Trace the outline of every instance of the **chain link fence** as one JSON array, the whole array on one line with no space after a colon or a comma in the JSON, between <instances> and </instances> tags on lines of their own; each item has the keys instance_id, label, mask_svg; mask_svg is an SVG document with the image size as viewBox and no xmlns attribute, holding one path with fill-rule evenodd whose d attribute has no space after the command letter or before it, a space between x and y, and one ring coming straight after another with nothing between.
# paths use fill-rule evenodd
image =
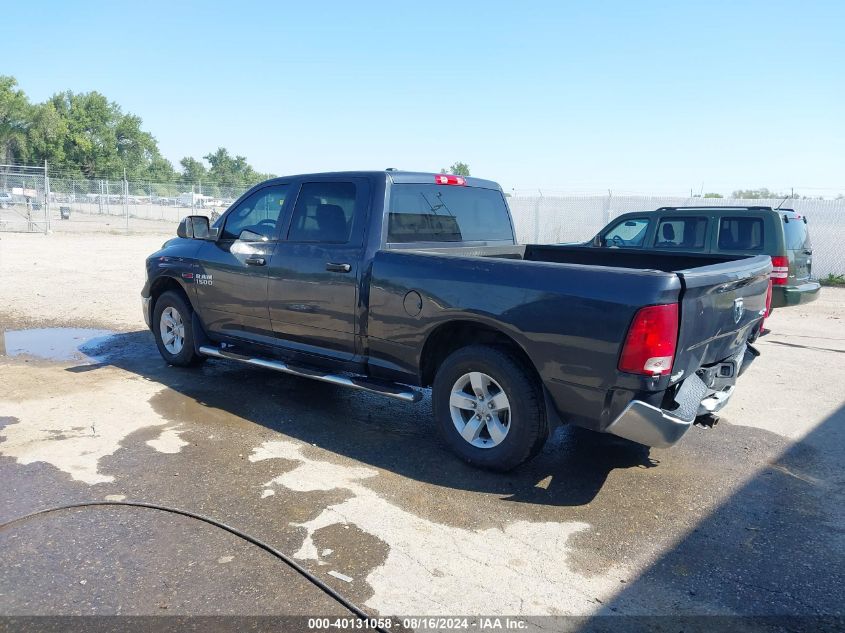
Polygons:
<instances>
[{"instance_id":1,"label":"chain link fence","mask_svg":"<svg viewBox=\"0 0 845 633\"><path fill-rule=\"evenodd\" d=\"M221 186L213 183L186 184L181 182L159 182L99 179L58 178L54 177L49 180L52 212L57 221L53 223L53 230L91 230L172 231L175 224L187 215L198 214L215 218L252 185Z\"/></svg>"},{"instance_id":2,"label":"chain link fence","mask_svg":"<svg viewBox=\"0 0 845 633\"><path fill-rule=\"evenodd\" d=\"M0 165L0 231L39 232L48 232L50 228L49 198L47 194L49 186L45 167L29 167L13 165Z\"/></svg>"},{"instance_id":3,"label":"chain link fence","mask_svg":"<svg viewBox=\"0 0 845 633\"><path fill-rule=\"evenodd\" d=\"M753 205L790 208L807 217L813 248L813 276L818 278L833 274L845 274L845 249L841 246L845 240L845 199L829 200L792 199L785 202L781 199L764 199L696 198L661 196L588 196L530 196L521 195L508 198L516 229L519 243L558 243L587 241L615 217L628 212L650 210L665 206L749 206Z\"/></svg>"},{"instance_id":4,"label":"chain link fence","mask_svg":"<svg viewBox=\"0 0 845 633\"><path fill-rule=\"evenodd\" d=\"M0 166L0 231L48 232L53 231L117 231L173 233L176 224L188 214L202 214L214 218L223 211L251 185L222 185L215 183L156 182L106 179L81 179L52 175L47 167ZM841 245L845 240L845 200L769 199L691 198L687 197L611 195L516 195L508 198L520 243L551 243L582 242L588 240L613 218L630 211L652 210L662 206L744 206L753 205L789 207L808 217L813 248L813 274L817 277L845 273L845 250Z\"/></svg>"},{"instance_id":5,"label":"chain link fence","mask_svg":"<svg viewBox=\"0 0 845 633\"><path fill-rule=\"evenodd\" d=\"M172 232L179 221L188 214L203 214L212 218L221 213L251 185L222 185L215 183L154 182L117 179L89 179L58 176L51 173L47 166L0 165L0 230L9 232L92 231Z\"/></svg>"}]
</instances>

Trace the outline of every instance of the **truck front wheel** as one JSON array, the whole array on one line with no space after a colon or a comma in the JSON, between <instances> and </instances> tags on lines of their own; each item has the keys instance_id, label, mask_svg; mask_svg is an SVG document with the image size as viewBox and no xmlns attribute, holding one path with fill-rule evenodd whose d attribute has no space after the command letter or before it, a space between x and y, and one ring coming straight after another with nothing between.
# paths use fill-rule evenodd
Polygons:
<instances>
[{"instance_id":1,"label":"truck front wheel","mask_svg":"<svg viewBox=\"0 0 845 633\"><path fill-rule=\"evenodd\" d=\"M435 420L441 438L452 451L471 464L492 470L505 471L512 469L534 456L542 447L548 435L548 431L541 388L534 373L517 359L500 349L483 346L471 346L454 351L437 370L432 391Z\"/></svg>"},{"instance_id":2,"label":"truck front wheel","mask_svg":"<svg viewBox=\"0 0 845 633\"><path fill-rule=\"evenodd\" d=\"M178 366L189 366L199 364L205 358L196 354L194 347L194 338L191 318L192 312L186 300L178 292L168 291L161 294L155 304L153 312L153 333L160 353L167 363Z\"/></svg>"}]
</instances>

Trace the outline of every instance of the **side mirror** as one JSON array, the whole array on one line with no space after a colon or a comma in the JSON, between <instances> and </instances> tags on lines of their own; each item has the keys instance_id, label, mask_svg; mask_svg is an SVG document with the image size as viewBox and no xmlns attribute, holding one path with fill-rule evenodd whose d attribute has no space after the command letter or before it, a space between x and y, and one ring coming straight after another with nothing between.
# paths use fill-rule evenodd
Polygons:
<instances>
[{"instance_id":1,"label":"side mirror","mask_svg":"<svg viewBox=\"0 0 845 633\"><path fill-rule=\"evenodd\" d=\"M212 239L209 225L209 221L207 217L198 215L194 215L183 218L177 228L177 236L181 238L207 240Z\"/></svg>"},{"instance_id":2,"label":"side mirror","mask_svg":"<svg viewBox=\"0 0 845 633\"><path fill-rule=\"evenodd\" d=\"M592 245L595 247L601 247L602 245L602 240L601 236L595 236L592 241Z\"/></svg>"}]
</instances>

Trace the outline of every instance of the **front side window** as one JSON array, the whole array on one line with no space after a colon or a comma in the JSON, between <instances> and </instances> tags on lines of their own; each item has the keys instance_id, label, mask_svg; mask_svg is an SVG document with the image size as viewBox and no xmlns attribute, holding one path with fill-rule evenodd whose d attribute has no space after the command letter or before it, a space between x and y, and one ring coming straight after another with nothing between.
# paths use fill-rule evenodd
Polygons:
<instances>
[{"instance_id":1,"label":"front side window","mask_svg":"<svg viewBox=\"0 0 845 633\"><path fill-rule=\"evenodd\" d=\"M655 247L660 248L690 250L688 249L702 249L705 243L707 219L694 217L671 217L661 219L658 225L655 240Z\"/></svg>"},{"instance_id":2,"label":"front side window","mask_svg":"<svg viewBox=\"0 0 845 633\"><path fill-rule=\"evenodd\" d=\"M719 250L740 251L755 251L762 250L764 246L763 219L753 217L725 217L720 220L718 246Z\"/></svg>"},{"instance_id":3,"label":"front side window","mask_svg":"<svg viewBox=\"0 0 845 633\"><path fill-rule=\"evenodd\" d=\"M357 188L355 184L350 182L320 182L316 183L306 183L302 185L292 217L288 240L298 242L347 243L350 237L356 202Z\"/></svg>"},{"instance_id":4,"label":"front side window","mask_svg":"<svg viewBox=\"0 0 845 633\"><path fill-rule=\"evenodd\" d=\"M602 245L608 247L642 247L646 234L649 223L648 218L635 218L620 222L613 227L602 236Z\"/></svg>"},{"instance_id":5,"label":"front side window","mask_svg":"<svg viewBox=\"0 0 845 633\"><path fill-rule=\"evenodd\" d=\"M242 202L226 216L224 227L220 239L260 241L266 241L274 238L278 221L288 189L287 183L263 188L255 192Z\"/></svg>"},{"instance_id":6,"label":"front side window","mask_svg":"<svg viewBox=\"0 0 845 633\"><path fill-rule=\"evenodd\" d=\"M507 207L501 191L474 187L448 186L433 184L394 184L391 189L389 211L387 241L391 243L440 242L505 241L513 244L513 232Z\"/></svg>"}]
</instances>

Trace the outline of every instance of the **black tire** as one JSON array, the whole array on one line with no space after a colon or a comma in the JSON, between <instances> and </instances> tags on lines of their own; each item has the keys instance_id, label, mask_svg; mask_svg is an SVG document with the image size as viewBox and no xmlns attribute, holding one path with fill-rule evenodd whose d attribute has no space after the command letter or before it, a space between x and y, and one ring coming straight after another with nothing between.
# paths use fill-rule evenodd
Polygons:
<instances>
[{"instance_id":1,"label":"black tire","mask_svg":"<svg viewBox=\"0 0 845 633\"><path fill-rule=\"evenodd\" d=\"M166 362L172 365L183 367L193 366L202 363L206 358L195 353L194 334L192 324L192 310L187 300L179 292L168 291L161 294L156 301L153 312L152 329L159 352ZM184 333L182 346L175 353L167 348L162 337L162 314L169 309L176 312L181 317L181 323Z\"/></svg>"},{"instance_id":2,"label":"black tire","mask_svg":"<svg viewBox=\"0 0 845 633\"><path fill-rule=\"evenodd\" d=\"M436 426L442 440L450 450L472 465L491 470L504 472L519 466L533 457L541 450L549 434L541 386L535 373L520 360L509 354L507 350L478 345L474 345L454 351L438 368L432 388L433 407ZM507 433L499 443L486 448L475 446L462 437L453 419L450 401L452 390L459 380L471 372L481 372L494 380L505 394L509 403Z\"/></svg>"}]
</instances>

